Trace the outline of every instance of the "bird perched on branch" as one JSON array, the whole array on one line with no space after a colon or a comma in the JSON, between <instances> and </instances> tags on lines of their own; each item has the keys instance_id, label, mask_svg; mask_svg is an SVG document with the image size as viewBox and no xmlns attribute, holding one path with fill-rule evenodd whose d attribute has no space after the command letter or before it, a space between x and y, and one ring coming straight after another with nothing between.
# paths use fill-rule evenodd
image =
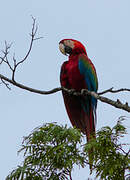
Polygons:
<instances>
[{"instance_id":1,"label":"bird perched on branch","mask_svg":"<svg viewBox=\"0 0 130 180\"><path fill-rule=\"evenodd\" d=\"M96 71L94 66L89 58L88 58L86 50L84 46L79 41L71 39L64 39L59 42L59 48L61 52L65 55L68 55L68 61L64 62L61 68L60 81L62 86L69 89L74 89L79 92L83 89L88 89L86 90L97 92L98 87L98 83ZM91 138L93 134L94 137L95 131L96 115L97 101L95 98L89 95L83 96L77 96L71 95L64 91L62 91L64 101L67 113L72 124L74 126L82 131L87 136L87 140L88 142Z\"/></svg>"}]
</instances>

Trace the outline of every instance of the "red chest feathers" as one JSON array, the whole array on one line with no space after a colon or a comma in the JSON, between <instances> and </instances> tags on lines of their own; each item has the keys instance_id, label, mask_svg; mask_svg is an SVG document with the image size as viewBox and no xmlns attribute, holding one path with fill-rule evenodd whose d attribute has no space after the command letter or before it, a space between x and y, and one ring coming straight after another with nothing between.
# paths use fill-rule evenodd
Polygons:
<instances>
[{"instance_id":1,"label":"red chest feathers","mask_svg":"<svg viewBox=\"0 0 130 180\"><path fill-rule=\"evenodd\" d=\"M67 62L65 67L66 71L66 76L67 80L66 78L68 84L67 84L69 88L76 89L76 90L80 90L86 87L85 84L84 78L82 74L81 76L78 66L78 60L74 60L76 61L69 61Z\"/></svg>"}]
</instances>

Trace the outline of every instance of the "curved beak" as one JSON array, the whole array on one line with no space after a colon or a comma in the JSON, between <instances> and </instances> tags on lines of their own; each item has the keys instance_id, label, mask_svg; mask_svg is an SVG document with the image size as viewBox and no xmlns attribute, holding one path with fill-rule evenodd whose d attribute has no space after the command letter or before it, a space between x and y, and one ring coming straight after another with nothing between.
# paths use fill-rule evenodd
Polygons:
<instances>
[{"instance_id":1,"label":"curved beak","mask_svg":"<svg viewBox=\"0 0 130 180\"><path fill-rule=\"evenodd\" d=\"M63 43L59 43L59 48L62 54L66 55L65 49L65 45Z\"/></svg>"}]
</instances>

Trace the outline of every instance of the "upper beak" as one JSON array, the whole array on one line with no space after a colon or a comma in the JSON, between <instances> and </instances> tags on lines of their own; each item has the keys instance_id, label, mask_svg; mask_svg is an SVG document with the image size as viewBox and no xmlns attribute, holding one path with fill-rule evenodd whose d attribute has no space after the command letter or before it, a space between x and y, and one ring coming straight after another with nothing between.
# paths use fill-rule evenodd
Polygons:
<instances>
[{"instance_id":1,"label":"upper beak","mask_svg":"<svg viewBox=\"0 0 130 180\"><path fill-rule=\"evenodd\" d=\"M59 43L59 48L62 54L63 53L65 56L66 54L65 49L65 45L63 43Z\"/></svg>"}]
</instances>

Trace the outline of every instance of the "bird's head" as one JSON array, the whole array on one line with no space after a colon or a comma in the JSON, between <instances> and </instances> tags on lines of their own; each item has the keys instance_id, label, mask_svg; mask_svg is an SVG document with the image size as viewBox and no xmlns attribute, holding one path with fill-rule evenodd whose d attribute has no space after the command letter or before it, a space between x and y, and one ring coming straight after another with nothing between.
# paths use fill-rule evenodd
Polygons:
<instances>
[{"instance_id":1,"label":"bird's head","mask_svg":"<svg viewBox=\"0 0 130 180\"><path fill-rule=\"evenodd\" d=\"M60 41L59 44L59 48L62 54L63 53L65 55L73 55L82 53L87 54L86 51L85 46L84 48L83 44L76 40L72 39L64 39Z\"/></svg>"}]
</instances>

